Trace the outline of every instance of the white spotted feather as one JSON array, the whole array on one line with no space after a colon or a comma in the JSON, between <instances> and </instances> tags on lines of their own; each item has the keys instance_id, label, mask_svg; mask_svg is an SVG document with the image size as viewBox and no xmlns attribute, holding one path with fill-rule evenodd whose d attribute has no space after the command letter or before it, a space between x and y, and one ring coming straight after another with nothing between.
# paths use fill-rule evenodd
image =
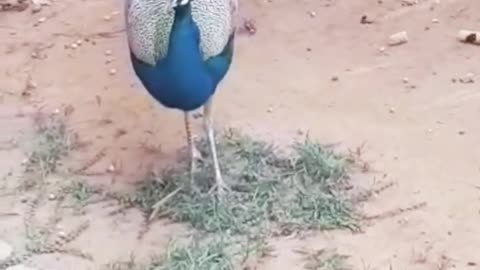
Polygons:
<instances>
[{"instance_id":1,"label":"white spotted feather","mask_svg":"<svg viewBox=\"0 0 480 270\"><path fill-rule=\"evenodd\" d=\"M173 24L174 15L174 11L171 5L171 0L126 0L125 13L128 43L133 54L140 60L146 63L153 65L160 59L166 56L168 49L170 32ZM200 31L200 48L205 60L222 52L228 41L230 35L235 29L235 15L238 5L237 0L191 0L192 10L192 16Z\"/></svg>"}]
</instances>

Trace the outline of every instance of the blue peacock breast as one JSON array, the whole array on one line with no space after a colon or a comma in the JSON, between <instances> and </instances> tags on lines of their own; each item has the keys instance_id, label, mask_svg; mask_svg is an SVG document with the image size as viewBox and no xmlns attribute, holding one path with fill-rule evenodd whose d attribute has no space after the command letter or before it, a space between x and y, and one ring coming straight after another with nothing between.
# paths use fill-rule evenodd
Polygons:
<instances>
[{"instance_id":1,"label":"blue peacock breast","mask_svg":"<svg viewBox=\"0 0 480 270\"><path fill-rule=\"evenodd\" d=\"M168 50L166 56L157 60L155 65L146 64L137 58L131 52L131 57L134 70L148 92L158 101L166 107L179 109L185 111L195 110L205 104L214 93L218 84L223 78L229 69L233 52L233 34L223 51L218 55L205 60L200 49L200 33L198 27L191 16L189 4L185 7L177 8L175 18L169 38Z\"/></svg>"},{"instance_id":2,"label":"blue peacock breast","mask_svg":"<svg viewBox=\"0 0 480 270\"><path fill-rule=\"evenodd\" d=\"M193 63L192 61L178 61L175 59L167 58L158 62L156 66L152 66L144 63L139 60L132 54L131 55L134 70L140 80L148 92L159 102L166 107L188 111L194 110L200 107L206 103L210 97L214 94L216 86L210 75L203 65ZM188 58L188 55L183 56Z\"/></svg>"},{"instance_id":3,"label":"blue peacock breast","mask_svg":"<svg viewBox=\"0 0 480 270\"><path fill-rule=\"evenodd\" d=\"M199 33L198 28L193 21L190 15L179 19L177 16L170 36L168 54L163 58L158 60L154 66L143 63L132 54L132 61L135 72L149 93L158 101L166 107L179 109L184 111L188 111L196 109L205 104L215 91L217 82L209 70L202 56L199 45Z\"/></svg>"}]
</instances>

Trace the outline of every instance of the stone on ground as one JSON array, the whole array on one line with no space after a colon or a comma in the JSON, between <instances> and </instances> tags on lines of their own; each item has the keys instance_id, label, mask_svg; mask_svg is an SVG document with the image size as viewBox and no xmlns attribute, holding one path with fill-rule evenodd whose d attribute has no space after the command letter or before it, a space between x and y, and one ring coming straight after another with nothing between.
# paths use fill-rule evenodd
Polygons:
<instances>
[{"instance_id":1,"label":"stone on ground","mask_svg":"<svg viewBox=\"0 0 480 270\"><path fill-rule=\"evenodd\" d=\"M7 242L0 240L0 261L2 261L6 259L12 254L13 250L13 249Z\"/></svg>"}]
</instances>

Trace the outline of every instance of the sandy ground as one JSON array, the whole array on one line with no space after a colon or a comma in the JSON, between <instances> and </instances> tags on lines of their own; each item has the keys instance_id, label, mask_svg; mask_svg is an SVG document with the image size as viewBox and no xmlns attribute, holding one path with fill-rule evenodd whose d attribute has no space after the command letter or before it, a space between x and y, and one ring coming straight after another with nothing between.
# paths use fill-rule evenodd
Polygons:
<instances>
[{"instance_id":1,"label":"sandy ground","mask_svg":"<svg viewBox=\"0 0 480 270\"><path fill-rule=\"evenodd\" d=\"M237 127L253 134L283 143L295 138L301 130L327 143L341 143L341 149L354 148L365 142L366 158L377 172L377 176L398 183L366 206L371 214L424 201L428 207L398 217L377 222L360 234L344 232L321 234L307 240L280 240L275 243L277 257L268 259L259 269L302 269L293 249L332 246L351 256L349 262L357 269L416 269L435 270L480 268L480 203L480 90L477 82L463 83L458 79L480 72L480 63L476 57L480 47L460 43L454 38L459 29L480 29L480 2L469 0L420 0L414 5L403 5L401 0L322 0L272 1L242 0L242 16L255 20L256 35L240 35L233 67L217 94L215 113L217 125ZM96 177L88 180L111 185L138 182L152 167L173 162L178 149L184 146L183 116L178 112L166 110L154 102L142 88L130 66L123 32L111 33L123 29L122 2L113 0L79 1L54 1L39 12L0 12L0 111L2 150L0 154L0 174L15 180L21 173L21 162L25 157L21 148L8 149L8 140L28 134L30 125L28 114L41 107L46 111L73 106L72 127L88 145L76 154L71 166L77 167L103 149L107 156L91 169L102 172L113 163L119 173L114 177ZM73 244L78 247L87 249L94 254L95 263L57 255L42 256L33 262L44 269L93 269L98 265L129 254L133 250L139 254L161 250L172 233L181 234L181 226L157 223L140 243L135 237L142 220L138 212L114 219L106 217L103 209L90 209L93 220L92 227ZM13 242L12 229L20 223L14 217L0 217L0 238ZM409 43L394 47L386 46L388 35L399 31L408 31ZM2 197L0 204L0 213L17 205L18 197ZM362 14L375 23L360 24ZM80 38L84 42L75 49L70 46Z\"/></svg>"}]
</instances>

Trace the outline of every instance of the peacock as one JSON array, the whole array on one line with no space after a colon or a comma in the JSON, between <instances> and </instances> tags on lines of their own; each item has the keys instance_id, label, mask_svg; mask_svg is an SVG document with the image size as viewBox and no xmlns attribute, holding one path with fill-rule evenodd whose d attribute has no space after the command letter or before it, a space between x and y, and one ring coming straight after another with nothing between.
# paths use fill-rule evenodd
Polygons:
<instances>
[{"instance_id":1,"label":"peacock","mask_svg":"<svg viewBox=\"0 0 480 270\"><path fill-rule=\"evenodd\" d=\"M224 78L231 66L234 50L235 28L235 16L238 6L237 0L127 0L125 12L128 45L130 53L130 57L134 72L150 95L161 104L167 108L181 110L184 114L184 120L190 160L190 180L194 186L194 175L196 170L195 161L201 157L195 146L190 125L190 118L193 111L203 106L203 122L214 166L215 180L215 187L220 195L229 189L228 185L224 182L220 168L217 154L212 113L213 97L219 84Z\"/></svg>"}]
</instances>

